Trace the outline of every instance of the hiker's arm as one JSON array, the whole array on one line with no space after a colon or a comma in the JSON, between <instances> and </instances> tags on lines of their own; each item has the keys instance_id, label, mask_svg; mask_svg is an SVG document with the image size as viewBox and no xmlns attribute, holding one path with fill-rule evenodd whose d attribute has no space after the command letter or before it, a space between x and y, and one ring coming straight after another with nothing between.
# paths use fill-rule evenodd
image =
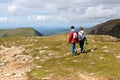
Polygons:
<instances>
[{"instance_id":1,"label":"hiker's arm","mask_svg":"<svg viewBox=\"0 0 120 80\"><path fill-rule=\"evenodd\" d=\"M88 44L87 40L86 31L84 35L85 37L86 44Z\"/></svg>"},{"instance_id":2,"label":"hiker's arm","mask_svg":"<svg viewBox=\"0 0 120 80\"><path fill-rule=\"evenodd\" d=\"M68 43L69 42L70 44L73 37L72 31L71 33L70 31Z\"/></svg>"}]
</instances>

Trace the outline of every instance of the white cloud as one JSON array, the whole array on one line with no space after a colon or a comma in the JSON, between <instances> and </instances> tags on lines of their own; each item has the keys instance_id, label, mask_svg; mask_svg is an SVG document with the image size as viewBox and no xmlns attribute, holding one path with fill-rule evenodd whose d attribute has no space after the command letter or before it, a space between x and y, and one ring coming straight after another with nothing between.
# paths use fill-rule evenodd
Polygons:
<instances>
[{"instance_id":1,"label":"white cloud","mask_svg":"<svg viewBox=\"0 0 120 80\"><path fill-rule=\"evenodd\" d=\"M86 12L81 15L81 19L99 19L106 18L106 19L110 18L114 18L116 15L119 19L120 15L120 14L117 13L120 13L120 6L111 8L106 8L105 6L101 5L93 7L89 7L84 11Z\"/></svg>"},{"instance_id":2,"label":"white cloud","mask_svg":"<svg viewBox=\"0 0 120 80\"><path fill-rule=\"evenodd\" d=\"M32 16L28 16L28 21L34 22L38 21L36 22L47 22L49 17L50 16L42 15L36 15Z\"/></svg>"},{"instance_id":3,"label":"white cloud","mask_svg":"<svg viewBox=\"0 0 120 80\"><path fill-rule=\"evenodd\" d=\"M32 23L65 23L69 22L69 18L67 16L59 15L35 15L33 16L28 16L28 21Z\"/></svg>"},{"instance_id":4,"label":"white cloud","mask_svg":"<svg viewBox=\"0 0 120 80\"><path fill-rule=\"evenodd\" d=\"M45 21L46 20L48 16L44 16L38 15L36 16L36 20L40 20Z\"/></svg>"},{"instance_id":5,"label":"white cloud","mask_svg":"<svg viewBox=\"0 0 120 80\"><path fill-rule=\"evenodd\" d=\"M43 22L48 23L46 22L57 23L68 23L81 22L88 19L89 20L97 21L99 19L103 19L107 18L108 19L115 18L119 18L120 16L120 0L12 0L8 1L6 0L3 4L3 1L1 2L0 3L1 6L0 7L1 12L0 16L5 16L3 15L9 16L13 16L15 20L13 21L18 21L20 20L16 20L18 19L14 17L18 16L22 17L27 16L25 17L29 16L28 18L28 22L35 23ZM20 19L22 20L21 23L27 22L25 18L24 20Z\"/></svg>"},{"instance_id":6,"label":"white cloud","mask_svg":"<svg viewBox=\"0 0 120 80\"><path fill-rule=\"evenodd\" d=\"M8 6L8 12L11 14L15 13L17 9L17 5L15 4L10 4L12 5Z\"/></svg>"},{"instance_id":7,"label":"white cloud","mask_svg":"<svg viewBox=\"0 0 120 80\"><path fill-rule=\"evenodd\" d=\"M0 17L0 23L5 22L9 21L8 20L8 18L6 17Z\"/></svg>"}]
</instances>

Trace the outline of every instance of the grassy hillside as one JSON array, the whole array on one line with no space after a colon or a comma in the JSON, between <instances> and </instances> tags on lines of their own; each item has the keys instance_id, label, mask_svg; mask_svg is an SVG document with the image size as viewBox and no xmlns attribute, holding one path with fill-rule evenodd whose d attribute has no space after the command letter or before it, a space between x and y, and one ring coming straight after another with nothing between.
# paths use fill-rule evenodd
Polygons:
<instances>
[{"instance_id":1,"label":"grassy hillside","mask_svg":"<svg viewBox=\"0 0 120 80\"><path fill-rule=\"evenodd\" d=\"M89 35L88 38L88 44L85 44L85 48L86 52L85 54L81 54L73 57L71 54L70 45L67 41L68 39L68 35L66 34L62 34L60 35L51 36L45 37L10 37L8 38L0 39L0 45L2 45L6 47L10 47L14 46L18 47L21 46L25 48L25 50L22 54L26 55L30 55L34 58L33 63L35 66L34 68L27 73L29 78L29 80L94 80L120 80L120 43L117 39L107 35ZM79 53L79 47L77 43L77 47Z\"/></svg>"},{"instance_id":2,"label":"grassy hillside","mask_svg":"<svg viewBox=\"0 0 120 80\"><path fill-rule=\"evenodd\" d=\"M41 36L43 34L41 34L32 28L18 28L18 29L4 30L0 30L0 37L4 37L15 36Z\"/></svg>"}]
</instances>

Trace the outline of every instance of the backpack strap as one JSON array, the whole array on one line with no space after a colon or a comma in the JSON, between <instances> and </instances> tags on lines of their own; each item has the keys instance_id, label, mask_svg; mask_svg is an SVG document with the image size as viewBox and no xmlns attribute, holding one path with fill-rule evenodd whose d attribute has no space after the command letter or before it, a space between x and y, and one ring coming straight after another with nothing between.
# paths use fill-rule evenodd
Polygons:
<instances>
[{"instance_id":1,"label":"backpack strap","mask_svg":"<svg viewBox=\"0 0 120 80\"><path fill-rule=\"evenodd\" d=\"M83 33L81 32L80 31L81 35L79 36L80 40L83 40L84 38L84 31Z\"/></svg>"},{"instance_id":2,"label":"backpack strap","mask_svg":"<svg viewBox=\"0 0 120 80\"><path fill-rule=\"evenodd\" d=\"M76 39L77 37L77 32L73 32L73 39Z\"/></svg>"}]
</instances>

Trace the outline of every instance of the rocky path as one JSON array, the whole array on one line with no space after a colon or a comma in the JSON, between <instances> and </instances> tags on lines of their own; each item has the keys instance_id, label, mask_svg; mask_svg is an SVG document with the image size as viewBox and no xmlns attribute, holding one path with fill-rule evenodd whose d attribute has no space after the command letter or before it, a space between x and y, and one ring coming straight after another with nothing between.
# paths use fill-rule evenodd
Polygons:
<instances>
[{"instance_id":1,"label":"rocky path","mask_svg":"<svg viewBox=\"0 0 120 80\"><path fill-rule=\"evenodd\" d=\"M0 46L0 80L29 80L27 74L27 72L31 71L32 68L35 67L32 61L33 61L33 58L29 55L27 55L21 54L27 51L25 49L23 46L19 47L12 46L14 47L9 48L2 46ZM107 80L109 79L99 78L95 77L94 75L95 73L84 74L78 71L78 72L73 75L70 76L72 77L67 78L61 77L57 80L73 80L75 76L76 77L79 79L77 80ZM55 57L57 56L55 54L51 53L46 57L45 58L45 59L49 59L49 55L51 59L51 57ZM53 80L49 77L46 77L41 80ZM40 51L41 54L44 51ZM39 59L39 57L34 58L37 59ZM36 66L39 68L42 66ZM72 60L75 62L76 62L76 60ZM56 57L61 57L62 56L58 56Z\"/></svg>"},{"instance_id":2,"label":"rocky path","mask_svg":"<svg viewBox=\"0 0 120 80\"><path fill-rule=\"evenodd\" d=\"M22 53L26 50L22 47L16 47L14 46L10 48L7 48L3 46L0 46L0 80L28 80L28 77L26 73L31 70L32 66L30 63L31 63L32 59L32 57L27 55L23 55L20 53Z\"/></svg>"}]
</instances>

